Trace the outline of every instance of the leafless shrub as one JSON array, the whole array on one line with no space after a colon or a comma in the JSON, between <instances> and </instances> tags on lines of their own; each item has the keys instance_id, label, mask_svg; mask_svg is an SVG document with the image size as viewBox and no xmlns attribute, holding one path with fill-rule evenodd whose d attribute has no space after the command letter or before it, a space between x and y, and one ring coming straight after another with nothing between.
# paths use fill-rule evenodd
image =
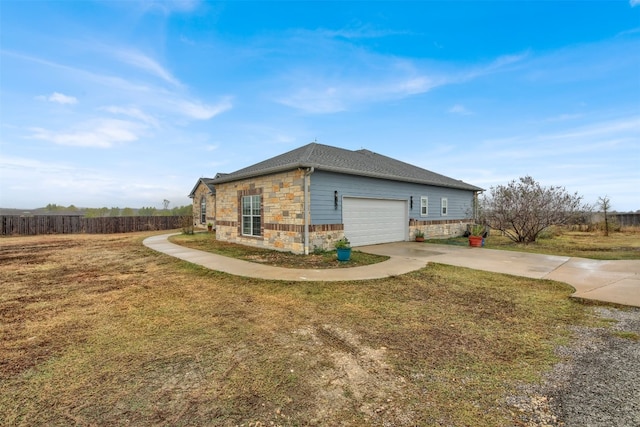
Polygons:
<instances>
[{"instance_id":1,"label":"leafless shrub","mask_svg":"<svg viewBox=\"0 0 640 427\"><path fill-rule=\"evenodd\" d=\"M501 185L490 188L489 194L482 199L480 209L482 220L493 228L501 231L511 240L518 243L533 243L543 231L554 225L565 225L577 222L587 212L591 212L593 208L582 203L582 197L575 193L570 195L564 187L556 186L543 187L530 176L524 176L505 185Z\"/></svg>"}]
</instances>

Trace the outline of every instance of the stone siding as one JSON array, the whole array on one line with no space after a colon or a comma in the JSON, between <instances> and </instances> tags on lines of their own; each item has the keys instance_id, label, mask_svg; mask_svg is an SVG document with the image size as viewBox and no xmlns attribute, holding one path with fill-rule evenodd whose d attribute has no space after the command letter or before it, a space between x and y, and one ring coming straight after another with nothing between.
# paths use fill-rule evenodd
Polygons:
<instances>
[{"instance_id":1,"label":"stone siding","mask_svg":"<svg viewBox=\"0 0 640 427\"><path fill-rule=\"evenodd\" d=\"M330 251L335 249L334 244L336 241L344 237L344 228L343 224L325 224L321 225L313 225L310 227L309 240L310 252L313 252L317 250Z\"/></svg>"},{"instance_id":2,"label":"stone siding","mask_svg":"<svg viewBox=\"0 0 640 427\"><path fill-rule=\"evenodd\" d=\"M214 228L216 227L215 207L216 201L216 197L204 183L200 182L194 193L192 210L194 227L202 229L207 228L207 223L212 223ZM206 197L206 222L202 224L201 219L200 202L203 195Z\"/></svg>"},{"instance_id":3,"label":"stone siding","mask_svg":"<svg viewBox=\"0 0 640 427\"><path fill-rule=\"evenodd\" d=\"M467 225L475 223L472 219L452 220L421 220L411 219L409 222L410 239L413 239L415 235L415 231L418 229L424 232L425 238L430 239L455 237L463 235L467 229Z\"/></svg>"},{"instance_id":4,"label":"stone siding","mask_svg":"<svg viewBox=\"0 0 640 427\"><path fill-rule=\"evenodd\" d=\"M217 206L216 216L217 220L216 235L217 239L241 244L297 253L304 253L304 170L294 170L277 174L220 184L216 185ZM247 236L242 234L241 228L242 224L241 201L244 195L261 195L262 219L260 236Z\"/></svg>"}]
</instances>

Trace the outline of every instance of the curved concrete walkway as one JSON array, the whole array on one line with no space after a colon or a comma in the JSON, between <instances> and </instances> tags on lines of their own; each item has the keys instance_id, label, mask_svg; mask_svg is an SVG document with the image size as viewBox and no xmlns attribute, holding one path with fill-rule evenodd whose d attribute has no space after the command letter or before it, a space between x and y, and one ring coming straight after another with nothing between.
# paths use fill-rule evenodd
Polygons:
<instances>
[{"instance_id":1,"label":"curved concrete walkway","mask_svg":"<svg viewBox=\"0 0 640 427\"><path fill-rule=\"evenodd\" d=\"M404 274L424 267L428 261L420 259L402 259L402 257L392 257L385 262L359 267L331 269L297 269L276 267L240 260L182 246L169 242L167 238L178 233L173 233L150 237L144 240L143 244L152 249L207 268L235 275L261 279L291 281L339 281L368 280Z\"/></svg>"},{"instance_id":2,"label":"curved concrete walkway","mask_svg":"<svg viewBox=\"0 0 640 427\"><path fill-rule=\"evenodd\" d=\"M640 261L635 260L621 261L606 261L526 253L459 246L404 242L358 247L359 251L388 256L389 260L381 263L360 267L333 269L294 269L273 267L222 256L173 244L167 240L172 233L145 238L144 245L152 249L204 267L236 275L272 280L297 281L339 281L368 280L404 274L422 268L429 262L433 262L533 278L554 280L571 284L576 290L573 297L640 307Z\"/></svg>"}]
</instances>

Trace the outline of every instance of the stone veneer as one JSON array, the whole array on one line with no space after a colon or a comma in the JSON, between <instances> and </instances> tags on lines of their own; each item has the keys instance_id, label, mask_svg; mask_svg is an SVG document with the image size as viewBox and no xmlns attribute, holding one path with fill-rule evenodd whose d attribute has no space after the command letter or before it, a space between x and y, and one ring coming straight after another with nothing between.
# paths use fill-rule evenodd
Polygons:
<instances>
[{"instance_id":1,"label":"stone veneer","mask_svg":"<svg viewBox=\"0 0 640 427\"><path fill-rule=\"evenodd\" d=\"M204 183L200 182L194 193L192 210L194 227L199 228L207 228L207 223L212 223L215 229L216 224L215 209L216 197ZM203 224L200 217L200 201L203 194L206 198L206 222Z\"/></svg>"},{"instance_id":2,"label":"stone veneer","mask_svg":"<svg viewBox=\"0 0 640 427\"><path fill-rule=\"evenodd\" d=\"M467 230L467 225L474 223L472 219L450 220L422 220L410 219L409 224L409 235L412 240L417 229L423 230L426 239L439 238L446 238L460 236Z\"/></svg>"},{"instance_id":3,"label":"stone veneer","mask_svg":"<svg viewBox=\"0 0 640 427\"><path fill-rule=\"evenodd\" d=\"M242 244L298 253L304 253L304 170L300 169L277 174L224 183L216 185L216 238L223 241L228 241ZM261 236L248 236L242 235L241 200L244 195L261 195L262 219Z\"/></svg>"},{"instance_id":4,"label":"stone veneer","mask_svg":"<svg viewBox=\"0 0 640 427\"><path fill-rule=\"evenodd\" d=\"M335 250L334 242L344 237L344 228L343 224L323 224L321 225L312 225L310 228L309 238L310 252L314 252L316 250Z\"/></svg>"}]
</instances>

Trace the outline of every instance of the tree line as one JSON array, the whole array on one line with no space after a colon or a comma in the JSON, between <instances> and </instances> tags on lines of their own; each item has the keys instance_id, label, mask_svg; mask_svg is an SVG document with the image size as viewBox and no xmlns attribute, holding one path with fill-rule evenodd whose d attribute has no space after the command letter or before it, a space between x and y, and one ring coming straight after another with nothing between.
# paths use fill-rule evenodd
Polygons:
<instances>
[{"instance_id":1,"label":"tree line","mask_svg":"<svg viewBox=\"0 0 640 427\"><path fill-rule=\"evenodd\" d=\"M192 205L188 205L170 208L168 203L163 202L164 208L160 209L153 207L132 208L130 207L121 208L117 207L85 208L79 208L73 205L66 206L48 203L43 209L38 209L39 212L32 212L32 214L37 214L40 212L44 214L75 214L89 218L108 217L150 216L188 216L192 215Z\"/></svg>"}]
</instances>

